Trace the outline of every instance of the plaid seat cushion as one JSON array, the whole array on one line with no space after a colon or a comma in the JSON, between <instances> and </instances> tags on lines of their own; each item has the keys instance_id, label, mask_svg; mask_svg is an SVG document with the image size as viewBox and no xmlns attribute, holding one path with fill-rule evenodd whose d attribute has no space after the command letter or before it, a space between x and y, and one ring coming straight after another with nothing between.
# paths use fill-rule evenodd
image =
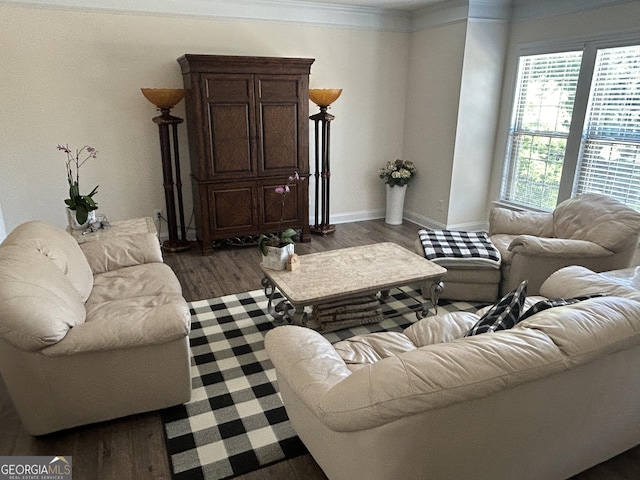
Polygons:
<instances>
[{"instance_id":1,"label":"plaid seat cushion","mask_svg":"<svg viewBox=\"0 0 640 480\"><path fill-rule=\"evenodd\" d=\"M489 309L464 336L471 336L489 332L493 332L512 328L518 322L525 302L527 291L527 281L525 280L513 291L506 295Z\"/></svg>"},{"instance_id":2,"label":"plaid seat cushion","mask_svg":"<svg viewBox=\"0 0 640 480\"><path fill-rule=\"evenodd\" d=\"M425 258L445 267L450 266L474 266L496 268L500 268L501 258L498 249L494 246L486 232L471 232L447 230L428 230L420 229L418 235L423 247Z\"/></svg>"}]
</instances>

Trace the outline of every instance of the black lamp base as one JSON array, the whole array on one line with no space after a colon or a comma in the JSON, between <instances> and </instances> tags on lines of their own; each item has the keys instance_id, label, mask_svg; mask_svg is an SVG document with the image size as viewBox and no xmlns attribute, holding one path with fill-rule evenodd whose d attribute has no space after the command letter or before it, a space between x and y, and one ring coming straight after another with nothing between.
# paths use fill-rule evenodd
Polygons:
<instances>
[{"instance_id":1,"label":"black lamp base","mask_svg":"<svg viewBox=\"0 0 640 480\"><path fill-rule=\"evenodd\" d=\"M332 224L323 224L319 225L310 225L310 229L311 233L323 235L325 235L333 233L336 231L336 226Z\"/></svg>"},{"instance_id":2,"label":"black lamp base","mask_svg":"<svg viewBox=\"0 0 640 480\"><path fill-rule=\"evenodd\" d=\"M185 240L179 240L175 241L165 240L162 244L162 250L168 252L172 253L181 252L189 250L192 246L192 242Z\"/></svg>"}]
</instances>

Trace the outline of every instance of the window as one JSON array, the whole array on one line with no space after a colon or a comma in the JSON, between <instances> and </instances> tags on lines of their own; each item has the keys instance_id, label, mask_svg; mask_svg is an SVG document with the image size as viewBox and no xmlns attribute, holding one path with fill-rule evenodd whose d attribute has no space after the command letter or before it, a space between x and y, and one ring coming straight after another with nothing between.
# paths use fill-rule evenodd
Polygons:
<instances>
[{"instance_id":1,"label":"window","mask_svg":"<svg viewBox=\"0 0 640 480\"><path fill-rule=\"evenodd\" d=\"M587 45L584 49L557 53L520 56L517 79L501 195L501 200L520 206L550 211L561 201L573 195L590 192L605 193L640 211L640 46L601 48Z\"/></svg>"}]
</instances>

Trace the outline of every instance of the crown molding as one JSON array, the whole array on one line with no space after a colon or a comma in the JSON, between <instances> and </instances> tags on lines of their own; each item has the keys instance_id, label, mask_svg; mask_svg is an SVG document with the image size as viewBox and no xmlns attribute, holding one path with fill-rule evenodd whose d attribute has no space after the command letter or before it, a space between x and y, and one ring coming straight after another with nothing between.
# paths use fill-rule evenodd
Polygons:
<instances>
[{"instance_id":1,"label":"crown molding","mask_svg":"<svg viewBox=\"0 0 640 480\"><path fill-rule=\"evenodd\" d=\"M575 13L630 3L637 3L639 0L538 0L534 3L529 0L513 0L513 10L511 20L514 22L520 22L548 17Z\"/></svg>"},{"instance_id":2,"label":"crown molding","mask_svg":"<svg viewBox=\"0 0 640 480\"><path fill-rule=\"evenodd\" d=\"M431 5L417 11L412 18L411 31L418 31L445 25L462 22L473 21L509 22L511 14L511 0L452 0L443 3L439 3Z\"/></svg>"},{"instance_id":3,"label":"crown molding","mask_svg":"<svg viewBox=\"0 0 640 480\"><path fill-rule=\"evenodd\" d=\"M444 25L470 21L485 22L519 22L625 4L638 2L639 0L532 0L449 0L413 11L357 6L351 6L284 0L0 0L0 5L11 5L19 7L45 8L116 13L241 20L280 22L307 25L410 33Z\"/></svg>"},{"instance_id":4,"label":"crown molding","mask_svg":"<svg viewBox=\"0 0 640 480\"><path fill-rule=\"evenodd\" d=\"M0 0L0 4L10 4L24 7L47 8L114 13L122 13L224 19L242 19L260 21L268 21L375 30L405 32L410 30L410 12L381 8L345 6L281 0L103 0Z\"/></svg>"}]
</instances>

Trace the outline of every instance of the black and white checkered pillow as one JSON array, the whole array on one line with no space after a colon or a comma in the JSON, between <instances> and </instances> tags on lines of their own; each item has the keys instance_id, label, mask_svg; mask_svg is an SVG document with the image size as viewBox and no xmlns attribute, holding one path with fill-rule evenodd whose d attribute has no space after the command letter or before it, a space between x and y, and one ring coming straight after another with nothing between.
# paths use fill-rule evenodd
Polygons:
<instances>
[{"instance_id":1,"label":"black and white checkered pillow","mask_svg":"<svg viewBox=\"0 0 640 480\"><path fill-rule=\"evenodd\" d=\"M590 298L594 298L604 296L604 294L596 294L592 295L582 296L567 299L559 298L542 300L536 303L532 306L520 317L516 323L518 323L540 312L550 308L561 306L571 305Z\"/></svg>"},{"instance_id":2,"label":"black and white checkered pillow","mask_svg":"<svg viewBox=\"0 0 640 480\"><path fill-rule=\"evenodd\" d=\"M499 268L501 260L499 251L494 245L486 232L442 230L428 230L420 229L418 235L423 247L425 258L445 266L450 265L475 265L484 265Z\"/></svg>"},{"instance_id":3,"label":"black and white checkered pillow","mask_svg":"<svg viewBox=\"0 0 640 480\"><path fill-rule=\"evenodd\" d=\"M519 320L525 300L527 292L527 281L525 280L513 291L506 295L489 309L464 336L470 336L512 328Z\"/></svg>"}]
</instances>

